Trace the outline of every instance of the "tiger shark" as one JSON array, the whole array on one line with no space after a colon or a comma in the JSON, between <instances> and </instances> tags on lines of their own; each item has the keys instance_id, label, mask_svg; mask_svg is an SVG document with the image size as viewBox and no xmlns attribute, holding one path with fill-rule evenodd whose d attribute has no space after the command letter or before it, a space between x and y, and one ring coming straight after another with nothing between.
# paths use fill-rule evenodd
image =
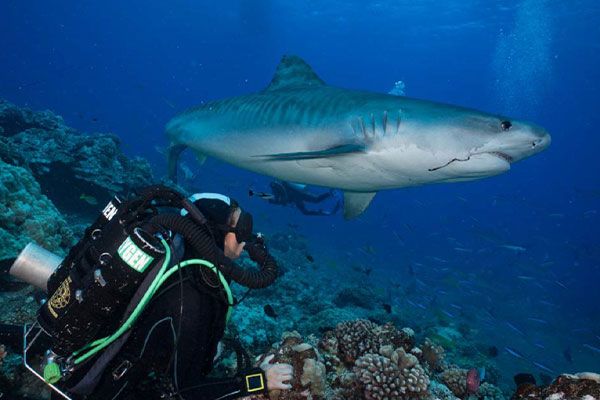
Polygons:
<instances>
[{"instance_id":1,"label":"tiger shark","mask_svg":"<svg viewBox=\"0 0 600 400\"><path fill-rule=\"evenodd\" d=\"M458 106L405 97L335 87L326 84L305 61L296 56L284 56L278 66L270 84L261 92L214 101L186 110L167 123L166 131L171 143L169 150L169 177L175 181L179 154L188 146L201 157L211 156L242 168L288 181L340 189L344 191L344 217L349 218L361 215L378 191L434 183L466 181L497 175L509 170L513 163L544 150L551 142L550 136L544 129L533 124Z\"/></svg>"}]
</instances>

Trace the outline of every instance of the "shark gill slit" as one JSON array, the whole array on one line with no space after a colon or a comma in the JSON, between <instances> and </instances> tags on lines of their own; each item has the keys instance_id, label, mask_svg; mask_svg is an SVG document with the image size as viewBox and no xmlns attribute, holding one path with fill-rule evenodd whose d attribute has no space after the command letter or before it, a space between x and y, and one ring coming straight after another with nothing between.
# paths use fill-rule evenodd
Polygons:
<instances>
[{"instance_id":1,"label":"shark gill slit","mask_svg":"<svg viewBox=\"0 0 600 400\"><path fill-rule=\"evenodd\" d=\"M386 135L387 125L387 110L383 112L382 121L383 133L384 137Z\"/></svg>"}]
</instances>

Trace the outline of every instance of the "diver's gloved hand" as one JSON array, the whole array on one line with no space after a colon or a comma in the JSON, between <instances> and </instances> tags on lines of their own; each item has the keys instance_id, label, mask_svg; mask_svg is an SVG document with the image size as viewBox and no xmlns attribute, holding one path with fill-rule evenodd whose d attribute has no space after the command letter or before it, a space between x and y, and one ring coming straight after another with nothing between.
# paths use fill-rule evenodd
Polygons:
<instances>
[{"instance_id":1,"label":"diver's gloved hand","mask_svg":"<svg viewBox=\"0 0 600 400\"><path fill-rule=\"evenodd\" d=\"M249 243L246 243L244 248L247 252L251 259L255 262L260 265L264 265L265 262L269 254L265 244L261 236Z\"/></svg>"},{"instance_id":2,"label":"diver's gloved hand","mask_svg":"<svg viewBox=\"0 0 600 400\"><path fill-rule=\"evenodd\" d=\"M278 363L272 364L269 362L273 359L274 355L270 355L264 359L260 366L260 367L265 373L268 391L275 390L288 390L292 388L292 384L283 382L290 381L293 377L293 368L291 364Z\"/></svg>"}]
</instances>

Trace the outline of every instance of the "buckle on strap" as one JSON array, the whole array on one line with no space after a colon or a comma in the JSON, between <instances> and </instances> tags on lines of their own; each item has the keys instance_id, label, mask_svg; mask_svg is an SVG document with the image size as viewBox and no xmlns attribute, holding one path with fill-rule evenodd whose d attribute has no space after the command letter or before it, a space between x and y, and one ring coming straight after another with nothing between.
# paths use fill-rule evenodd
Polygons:
<instances>
[{"instance_id":1,"label":"buckle on strap","mask_svg":"<svg viewBox=\"0 0 600 400\"><path fill-rule=\"evenodd\" d=\"M244 376L245 384L245 388L247 393L252 393L264 391L266 387L265 382L264 374L261 370L261 372L251 373Z\"/></svg>"},{"instance_id":2,"label":"buckle on strap","mask_svg":"<svg viewBox=\"0 0 600 400\"><path fill-rule=\"evenodd\" d=\"M127 371L131 368L132 364L129 360L125 359L113 370L112 374L113 378L115 381L120 380Z\"/></svg>"}]
</instances>

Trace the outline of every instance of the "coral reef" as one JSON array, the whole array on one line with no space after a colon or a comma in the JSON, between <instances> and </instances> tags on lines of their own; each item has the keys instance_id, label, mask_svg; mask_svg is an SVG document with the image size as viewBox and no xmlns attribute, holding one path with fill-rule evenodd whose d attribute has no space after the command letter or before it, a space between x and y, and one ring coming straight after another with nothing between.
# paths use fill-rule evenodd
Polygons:
<instances>
[{"instance_id":1,"label":"coral reef","mask_svg":"<svg viewBox=\"0 0 600 400\"><path fill-rule=\"evenodd\" d=\"M442 371L446 367L445 354L443 347L436 344L430 339L426 338L424 342L421 346L422 354L422 358L425 364L433 371L438 372Z\"/></svg>"},{"instance_id":2,"label":"coral reef","mask_svg":"<svg viewBox=\"0 0 600 400\"><path fill-rule=\"evenodd\" d=\"M100 203L107 202L112 195L152 183L152 177L149 164L141 158L130 160L119 150L119 138L114 135L84 135L66 126L63 120L49 111L37 112L17 107L5 101L0 101L0 159L8 163L26 168L30 171L41 187L45 195L63 212L76 214L97 212Z\"/></svg>"},{"instance_id":3,"label":"coral reef","mask_svg":"<svg viewBox=\"0 0 600 400\"><path fill-rule=\"evenodd\" d=\"M42 192L39 184L28 170L22 167L10 165L0 160L0 244L0 260L15 257L28 242L33 241L53 252L61 253L75 242L73 234L63 218L54 205Z\"/></svg>"},{"instance_id":4,"label":"coral reef","mask_svg":"<svg viewBox=\"0 0 600 400\"><path fill-rule=\"evenodd\" d=\"M451 390L454 395L460 398L464 397L467 393L467 376L468 370L456 367L452 367L445 370L440 374L440 378L443 383Z\"/></svg>"},{"instance_id":5,"label":"coral reef","mask_svg":"<svg viewBox=\"0 0 600 400\"><path fill-rule=\"evenodd\" d=\"M361 357L356 361L354 370L357 377L364 386L364 395L366 400L379 400L402 397L408 399L414 399L425 398L428 394L427 390L429 383L429 379L424 370L420 365L417 357L411 354L407 354L403 348L394 349L389 346L382 346L378 354L367 354Z\"/></svg>"},{"instance_id":6,"label":"coral reef","mask_svg":"<svg viewBox=\"0 0 600 400\"><path fill-rule=\"evenodd\" d=\"M563 374L559 376L547 387L539 387L531 383L522 384L517 389L511 400L519 400L523 399L532 400L564 400L583 399L587 400L600 399L600 374L585 372L576 374Z\"/></svg>"},{"instance_id":7,"label":"coral reef","mask_svg":"<svg viewBox=\"0 0 600 400\"><path fill-rule=\"evenodd\" d=\"M317 349L310 344L305 342L297 332L287 332L283 334L281 342L274 345L273 348L263 355L259 360L261 360L270 355L275 355L271 363L284 363L291 364L294 369L294 377L290 382L292 389L288 391L274 391L270 393L271 400L319 400L325 398L327 387L325 366L321 357Z\"/></svg>"},{"instance_id":8,"label":"coral reef","mask_svg":"<svg viewBox=\"0 0 600 400\"><path fill-rule=\"evenodd\" d=\"M354 321L349 321L338 324L333 333L326 333L321 345L323 349L332 348L331 339L331 335L335 336L337 343L337 351L334 355L347 365L352 365L358 358L367 353L377 353L382 346L391 345L395 348L400 347L407 349L411 349L413 344L413 332L409 330L398 330L390 323L380 326L368 320L359 319Z\"/></svg>"}]
</instances>

